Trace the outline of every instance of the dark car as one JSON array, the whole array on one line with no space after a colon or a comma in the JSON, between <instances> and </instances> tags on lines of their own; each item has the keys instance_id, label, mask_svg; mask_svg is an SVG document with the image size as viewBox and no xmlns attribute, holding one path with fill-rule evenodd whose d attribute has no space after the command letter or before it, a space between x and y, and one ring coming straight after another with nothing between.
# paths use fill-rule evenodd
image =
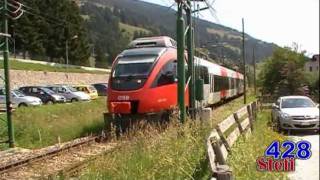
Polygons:
<instances>
[{"instance_id":1,"label":"dark car","mask_svg":"<svg viewBox=\"0 0 320 180\"><path fill-rule=\"evenodd\" d=\"M107 94L108 84L106 83L99 83L95 84L92 84L92 86L94 86L97 90L99 96L106 96Z\"/></svg>"},{"instance_id":2,"label":"dark car","mask_svg":"<svg viewBox=\"0 0 320 180\"><path fill-rule=\"evenodd\" d=\"M32 96L40 98L44 104L62 103L66 102L66 98L65 97L58 94L47 88L46 88L39 86L30 86L26 87L22 87L18 89L23 92L25 94L29 96Z\"/></svg>"}]
</instances>

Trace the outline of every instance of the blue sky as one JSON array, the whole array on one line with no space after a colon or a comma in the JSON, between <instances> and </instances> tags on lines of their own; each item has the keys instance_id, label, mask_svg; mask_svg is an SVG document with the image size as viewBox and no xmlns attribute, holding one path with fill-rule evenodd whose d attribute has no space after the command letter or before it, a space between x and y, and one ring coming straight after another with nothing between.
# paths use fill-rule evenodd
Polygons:
<instances>
[{"instance_id":1,"label":"blue sky","mask_svg":"<svg viewBox=\"0 0 320 180\"><path fill-rule=\"evenodd\" d=\"M308 55L319 53L319 0L215 0L213 6L216 10L216 15L219 21L219 24L241 30L241 17L245 18L245 31L252 36L259 39L269 42L273 42L281 46L292 46L293 42L298 43L301 50L306 50ZM149 2L168 6L174 3L174 0L142 0ZM216 23L218 22L207 10L201 13L203 18ZM212 2L214 0L208 0Z\"/></svg>"}]
</instances>

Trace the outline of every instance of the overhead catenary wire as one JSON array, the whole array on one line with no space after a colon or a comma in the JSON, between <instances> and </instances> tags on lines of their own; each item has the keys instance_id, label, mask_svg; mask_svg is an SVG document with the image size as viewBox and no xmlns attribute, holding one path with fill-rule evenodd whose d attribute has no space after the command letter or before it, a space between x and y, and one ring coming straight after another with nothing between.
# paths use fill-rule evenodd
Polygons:
<instances>
[{"instance_id":1,"label":"overhead catenary wire","mask_svg":"<svg viewBox=\"0 0 320 180\"><path fill-rule=\"evenodd\" d=\"M43 13L41 13L34 9L19 2L16 2L22 5L21 11L23 11L23 13L37 17L41 18L48 22L48 23L52 23L57 25L60 26L65 27L69 25L77 25L77 24L64 20L58 19L54 17L47 15ZM8 1L8 6L12 7L13 8L18 8L19 6L13 4L9 2ZM2 0L0 0L0 1L4 1Z\"/></svg>"},{"instance_id":2,"label":"overhead catenary wire","mask_svg":"<svg viewBox=\"0 0 320 180\"><path fill-rule=\"evenodd\" d=\"M203 1L205 2L205 4L209 7L209 11L213 17L214 19L215 17L215 21L216 20L219 25L220 23L220 21L218 17L215 9L212 5L215 1L216 0L212 0L214 1L210 3L209 1L208 3L208 0Z\"/></svg>"},{"instance_id":3,"label":"overhead catenary wire","mask_svg":"<svg viewBox=\"0 0 320 180\"><path fill-rule=\"evenodd\" d=\"M21 11L27 14L35 16L42 18L51 23L54 23L60 25L62 25L66 22L59 20L61 21L56 20L46 17L42 14L40 13L30 12L30 11L23 8L21 8ZM15 5L9 2L8 1L8 6L12 7L13 8L17 8L19 7Z\"/></svg>"}]
</instances>

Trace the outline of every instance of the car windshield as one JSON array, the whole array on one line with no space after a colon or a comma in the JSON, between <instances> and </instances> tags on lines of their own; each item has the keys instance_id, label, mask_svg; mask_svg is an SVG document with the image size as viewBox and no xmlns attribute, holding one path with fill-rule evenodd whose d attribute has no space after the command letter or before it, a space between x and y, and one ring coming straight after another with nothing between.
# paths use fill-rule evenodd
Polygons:
<instances>
[{"instance_id":1,"label":"car windshield","mask_svg":"<svg viewBox=\"0 0 320 180\"><path fill-rule=\"evenodd\" d=\"M24 97L25 96L21 91L17 90L13 90L13 94L14 94L18 97Z\"/></svg>"},{"instance_id":2,"label":"car windshield","mask_svg":"<svg viewBox=\"0 0 320 180\"><path fill-rule=\"evenodd\" d=\"M42 90L51 95L51 94L55 94L55 92L47 88L41 88Z\"/></svg>"},{"instance_id":3,"label":"car windshield","mask_svg":"<svg viewBox=\"0 0 320 180\"><path fill-rule=\"evenodd\" d=\"M78 92L78 90L70 86L67 86L66 89L70 90L72 92Z\"/></svg>"},{"instance_id":4,"label":"car windshield","mask_svg":"<svg viewBox=\"0 0 320 180\"><path fill-rule=\"evenodd\" d=\"M96 89L92 86L88 86L89 89L92 93L92 91L96 91Z\"/></svg>"},{"instance_id":5,"label":"car windshield","mask_svg":"<svg viewBox=\"0 0 320 180\"><path fill-rule=\"evenodd\" d=\"M113 77L119 77L144 76L144 77L149 75L150 72L153 64L157 57L158 56L130 56L128 57L122 57L118 59L118 64L117 64L113 73Z\"/></svg>"},{"instance_id":6,"label":"car windshield","mask_svg":"<svg viewBox=\"0 0 320 180\"><path fill-rule=\"evenodd\" d=\"M283 99L282 102L281 107L284 108L302 108L315 107L315 105L310 99L300 98L292 98L288 99Z\"/></svg>"}]
</instances>

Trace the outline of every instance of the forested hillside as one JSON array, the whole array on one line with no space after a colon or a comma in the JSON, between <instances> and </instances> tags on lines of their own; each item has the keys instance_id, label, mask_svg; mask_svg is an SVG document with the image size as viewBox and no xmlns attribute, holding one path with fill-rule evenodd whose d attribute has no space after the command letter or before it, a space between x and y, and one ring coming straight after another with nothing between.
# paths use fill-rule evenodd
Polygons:
<instances>
[{"instance_id":1,"label":"forested hillside","mask_svg":"<svg viewBox=\"0 0 320 180\"><path fill-rule=\"evenodd\" d=\"M127 34L128 29L121 29L121 25L125 24L133 26L140 29L136 30L133 37L157 35L167 35L175 38L175 34L176 12L170 8L135 0L84 0L82 8L87 12L89 11L94 14L99 11L93 10L95 6L113 12L113 16L116 17L117 21L121 22L119 29L122 33ZM209 49L209 54L212 58L217 60L222 59L230 60L236 63L241 59L241 34L239 31L203 20L196 20L196 43L197 47L205 48ZM253 48L255 45L255 54L258 61L270 56L273 51L273 49L276 45L258 40L246 34L246 56L249 62L251 61ZM103 26L96 26L98 29L88 28L92 31L98 31L99 28L106 28ZM133 36L128 36L130 40ZM112 25L109 29L113 29ZM141 27L144 31L140 31Z\"/></svg>"},{"instance_id":2,"label":"forested hillside","mask_svg":"<svg viewBox=\"0 0 320 180\"><path fill-rule=\"evenodd\" d=\"M22 0L21 2L26 5L25 12L21 19L11 22L10 31L14 36L16 54L29 58L47 61L65 63L66 61L66 44L69 48L69 60L70 64L83 65L90 65L89 56L95 56L95 66L100 67L106 67L110 65L117 54L123 50L132 39L139 37L162 35L166 35L175 38L175 32L176 12L170 8L134 0L82 0L78 1L68 0ZM237 65L241 57L241 33L233 29L202 20L196 20L196 44L198 48L204 48L209 50L209 56L219 62L224 61L232 62ZM275 45L258 40L246 35L246 55L249 62L251 61L253 45L255 46L257 59L260 60L271 55ZM13 43L11 43L11 52L13 49Z\"/></svg>"},{"instance_id":3,"label":"forested hillside","mask_svg":"<svg viewBox=\"0 0 320 180\"><path fill-rule=\"evenodd\" d=\"M23 8L25 11L22 17L16 21L10 21L10 32L12 35L15 43L10 43L12 52L15 44L15 51L25 57L27 56L33 59L43 60L47 61L65 63L66 43L68 43L69 49L69 58L71 64L88 65L89 63L90 51L89 42L87 36L87 30L84 25L84 21L81 17L78 5L69 0L23 0L19 1L24 4Z\"/></svg>"}]
</instances>

